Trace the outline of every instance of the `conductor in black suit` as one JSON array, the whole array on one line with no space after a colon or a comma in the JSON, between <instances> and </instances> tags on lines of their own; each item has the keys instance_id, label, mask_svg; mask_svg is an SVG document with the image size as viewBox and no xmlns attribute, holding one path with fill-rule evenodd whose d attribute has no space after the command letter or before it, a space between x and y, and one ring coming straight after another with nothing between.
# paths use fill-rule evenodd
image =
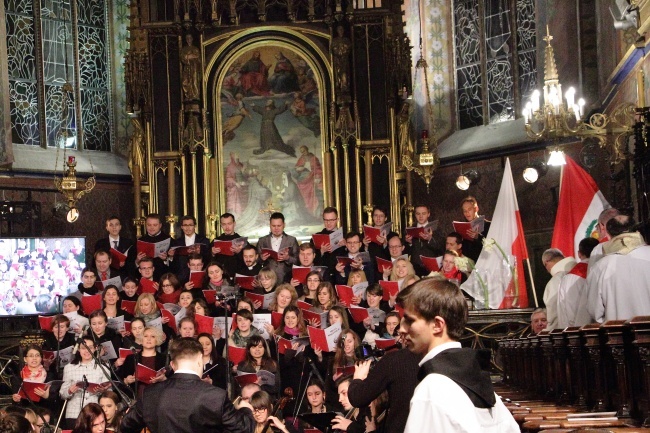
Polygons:
<instances>
[{"instance_id":1,"label":"conductor in black suit","mask_svg":"<svg viewBox=\"0 0 650 433\"><path fill-rule=\"evenodd\" d=\"M252 433L256 424L250 404L246 402L240 403L240 409L236 409L227 397L225 390L211 385L201 380L203 372L202 345L192 338L179 338L170 345L171 365L175 372L169 379L149 387L145 391L143 397L127 414L122 421L120 430L124 433L139 433L145 426L153 433L180 433L213 432Z\"/></svg>"},{"instance_id":2,"label":"conductor in black suit","mask_svg":"<svg viewBox=\"0 0 650 433\"><path fill-rule=\"evenodd\" d=\"M135 266L136 248L131 248L134 244L133 240L121 236L121 230L122 226L120 218L116 216L111 216L106 219L106 230L108 233L108 237L102 238L96 242L93 254L100 250L110 252L111 247L112 248L128 256L125 262L113 261L110 266L121 274L122 278L128 276L134 276L136 268Z\"/></svg>"}]
</instances>

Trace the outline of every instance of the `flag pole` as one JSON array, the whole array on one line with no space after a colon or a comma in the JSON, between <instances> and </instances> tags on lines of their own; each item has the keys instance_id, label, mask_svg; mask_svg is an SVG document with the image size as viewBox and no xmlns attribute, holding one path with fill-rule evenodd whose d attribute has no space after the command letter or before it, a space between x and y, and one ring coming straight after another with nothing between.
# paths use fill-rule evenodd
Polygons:
<instances>
[{"instance_id":1,"label":"flag pole","mask_svg":"<svg viewBox=\"0 0 650 433\"><path fill-rule=\"evenodd\" d=\"M535 285L533 277L529 257L524 260L526 261L529 273L532 291L536 309L537 308L539 308L539 305L537 297Z\"/></svg>"}]
</instances>

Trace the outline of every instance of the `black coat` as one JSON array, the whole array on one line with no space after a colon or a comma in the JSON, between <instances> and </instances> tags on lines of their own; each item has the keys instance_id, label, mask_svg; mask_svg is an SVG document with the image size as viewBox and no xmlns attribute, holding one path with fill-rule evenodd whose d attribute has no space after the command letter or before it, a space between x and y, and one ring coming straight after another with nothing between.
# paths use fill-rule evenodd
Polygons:
<instances>
[{"instance_id":1,"label":"black coat","mask_svg":"<svg viewBox=\"0 0 650 433\"><path fill-rule=\"evenodd\" d=\"M145 390L144 398L139 400L122 421L121 428L122 433L139 433L146 426L154 433L180 433L213 432L248 433L253 432L255 421L250 409L243 408L237 411L227 397L226 391L202 381L198 375L187 373L177 373L164 382L158 383Z\"/></svg>"},{"instance_id":2,"label":"black coat","mask_svg":"<svg viewBox=\"0 0 650 433\"><path fill-rule=\"evenodd\" d=\"M400 432L404 431L409 412L410 401L418 382L417 376L418 370L418 357L405 348L388 353L382 357L370 371L367 378L363 381L356 379L351 382L348 391L348 397L352 406L361 407L368 405L384 391L388 390L388 405L389 411L386 421L385 432Z\"/></svg>"}]
</instances>

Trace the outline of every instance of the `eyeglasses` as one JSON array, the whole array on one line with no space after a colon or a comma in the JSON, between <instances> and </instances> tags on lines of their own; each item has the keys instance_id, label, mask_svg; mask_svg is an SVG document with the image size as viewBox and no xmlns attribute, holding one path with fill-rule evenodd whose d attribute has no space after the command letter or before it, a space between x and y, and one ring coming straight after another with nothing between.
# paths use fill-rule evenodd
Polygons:
<instances>
[{"instance_id":1,"label":"eyeglasses","mask_svg":"<svg viewBox=\"0 0 650 433\"><path fill-rule=\"evenodd\" d=\"M328 222L336 222L338 219L339 218L329 219L323 218L323 221Z\"/></svg>"},{"instance_id":2,"label":"eyeglasses","mask_svg":"<svg viewBox=\"0 0 650 433\"><path fill-rule=\"evenodd\" d=\"M263 412L269 410L266 408L254 408L252 413L259 414Z\"/></svg>"},{"instance_id":3,"label":"eyeglasses","mask_svg":"<svg viewBox=\"0 0 650 433\"><path fill-rule=\"evenodd\" d=\"M30 355L26 355L26 358L41 358L41 355L39 354L34 354Z\"/></svg>"}]
</instances>

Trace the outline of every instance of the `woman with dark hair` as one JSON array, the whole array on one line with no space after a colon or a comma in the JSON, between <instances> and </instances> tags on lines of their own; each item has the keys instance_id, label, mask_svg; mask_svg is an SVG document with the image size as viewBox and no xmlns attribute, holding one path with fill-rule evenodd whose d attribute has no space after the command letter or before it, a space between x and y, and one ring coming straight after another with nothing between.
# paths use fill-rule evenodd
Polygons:
<instances>
[{"instance_id":1,"label":"woman with dark hair","mask_svg":"<svg viewBox=\"0 0 650 433\"><path fill-rule=\"evenodd\" d=\"M263 369L277 376L274 385L262 385L262 389L273 395L277 395L277 387L278 383L277 372L278 374L277 364L271 356L266 340L260 335L253 335L248 341L246 345L246 356L245 360L239 363L237 367L237 373L256 373Z\"/></svg>"},{"instance_id":2,"label":"woman with dark hair","mask_svg":"<svg viewBox=\"0 0 650 433\"><path fill-rule=\"evenodd\" d=\"M45 384L55 379L55 368L48 372L43 365L43 360L41 347L31 344L24 349L23 366L18 376L13 376L11 382L14 393L12 396L13 402L29 404L28 399L21 397L21 389L23 395L27 392L22 388L24 383L38 383ZM33 393L38 397L39 401L34 403L39 406L45 407L51 409L56 409L57 396L60 385L55 389L51 389L50 385L47 385L44 390L36 388Z\"/></svg>"},{"instance_id":3,"label":"woman with dark hair","mask_svg":"<svg viewBox=\"0 0 650 433\"><path fill-rule=\"evenodd\" d=\"M83 295L95 295L99 293L99 289L97 288L95 284L98 279L97 271L93 268L87 267L81 271L81 283L78 284L78 288L76 292L71 293L70 296L76 297L80 300Z\"/></svg>"},{"instance_id":4,"label":"woman with dark hair","mask_svg":"<svg viewBox=\"0 0 650 433\"><path fill-rule=\"evenodd\" d=\"M96 403L88 403L81 411L78 416L75 424L72 433L103 433L106 429L106 417L100 405Z\"/></svg>"},{"instance_id":5,"label":"woman with dark hair","mask_svg":"<svg viewBox=\"0 0 650 433\"><path fill-rule=\"evenodd\" d=\"M227 389L226 376L228 373L228 364L224 358L220 356L218 350L215 346L213 337L207 333L200 333L197 338L203 349L203 358L204 372L202 380L223 389Z\"/></svg>"},{"instance_id":6,"label":"woman with dark hair","mask_svg":"<svg viewBox=\"0 0 650 433\"><path fill-rule=\"evenodd\" d=\"M125 321L132 321L133 317L131 314L121 309L121 302L119 294L119 291L115 285L107 285L102 295L103 305L103 310L109 320L110 319L123 316ZM118 331L123 338L127 333L126 329Z\"/></svg>"},{"instance_id":7,"label":"woman with dark hair","mask_svg":"<svg viewBox=\"0 0 650 433\"><path fill-rule=\"evenodd\" d=\"M307 276L306 281L306 285L302 286L307 290L303 290L304 295L299 298L300 301L303 301L313 305L316 301L318 289L321 282L321 277L319 271L311 271Z\"/></svg>"},{"instance_id":8,"label":"woman with dark hair","mask_svg":"<svg viewBox=\"0 0 650 433\"><path fill-rule=\"evenodd\" d=\"M356 355L356 348L359 347L361 342L359 337L353 330L343 330L340 335L336 347L335 353L333 359L328 364L327 372L325 382L327 397L326 401L330 406L339 408L338 395L336 381L343 376L342 369L346 367L353 367L356 362L361 360Z\"/></svg>"},{"instance_id":9,"label":"woman with dark hair","mask_svg":"<svg viewBox=\"0 0 650 433\"><path fill-rule=\"evenodd\" d=\"M270 431L275 432L291 433L296 431L292 429L290 424L285 424L277 417L273 416L274 411L271 397L268 392L262 390L254 393L250 399L250 403L253 408L253 413L256 423L254 433L260 433L265 430L267 421L270 421Z\"/></svg>"},{"instance_id":10,"label":"woman with dark hair","mask_svg":"<svg viewBox=\"0 0 650 433\"><path fill-rule=\"evenodd\" d=\"M83 314L80 298L71 295L64 298L62 305L63 314L70 320L70 327L69 332L80 334L83 328L89 325L89 321Z\"/></svg>"},{"instance_id":11,"label":"woman with dark hair","mask_svg":"<svg viewBox=\"0 0 650 433\"><path fill-rule=\"evenodd\" d=\"M51 326L51 331L46 333L42 349L49 351L58 351L74 345L75 341L74 334L69 332L70 321L64 314L59 314L54 317ZM56 371L57 361L58 357L53 360L44 359L43 362L44 366L50 371ZM59 365L62 373L63 365Z\"/></svg>"},{"instance_id":12,"label":"woman with dark hair","mask_svg":"<svg viewBox=\"0 0 650 433\"><path fill-rule=\"evenodd\" d=\"M252 312L246 309L237 311L236 324L236 329L231 331L228 339L228 343L230 346L234 346L242 348L246 347L249 340L252 336L261 335L258 329L252 325L254 317Z\"/></svg>"},{"instance_id":13,"label":"woman with dark hair","mask_svg":"<svg viewBox=\"0 0 650 433\"><path fill-rule=\"evenodd\" d=\"M121 400L118 394L112 391L104 391L99 398L99 404L104 412L106 419L106 429L114 432L119 433L119 430L122 417L118 406Z\"/></svg>"},{"instance_id":14,"label":"woman with dark hair","mask_svg":"<svg viewBox=\"0 0 650 433\"><path fill-rule=\"evenodd\" d=\"M236 291L230 283L227 271L222 263L215 261L211 261L206 267L206 273L203 284L204 290L215 290L217 295L229 296ZM235 308L234 301L228 302L217 298L217 299L213 305L211 305L212 315L216 317L223 317L225 313L225 309L231 311Z\"/></svg>"},{"instance_id":15,"label":"woman with dark hair","mask_svg":"<svg viewBox=\"0 0 650 433\"><path fill-rule=\"evenodd\" d=\"M103 343L110 342L115 353L116 357L110 357L107 359L117 359L120 347L122 347L122 338L121 334L110 328L108 328L108 319L106 313L102 310L96 310L90 314L89 318L90 322L90 328L87 332L87 335L91 337L97 346L101 346ZM103 358L108 347L101 351L101 355Z\"/></svg>"},{"instance_id":16,"label":"woman with dark hair","mask_svg":"<svg viewBox=\"0 0 650 433\"><path fill-rule=\"evenodd\" d=\"M157 351L157 347L161 345L163 341L163 336L161 332L154 327L148 327L144 330L142 342L142 350L138 353L128 355L117 371L117 375L128 385L138 389L136 398L141 399L145 388L151 384L166 380L165 372L158 373L151 380L147 377L138 377L137 374L136 364L141 364L157 372L165 367L167 363L166 355Z\"/></svg>"},{"instance_id":17,"label":"woman with dark hair","mask_svg":"<svg viewBox=\"0 0 650 433\"><path fill-rule=\"evenodd\" d=\"M128 337L124 337L122 343L122 348L129 348L134 347L137 351L142 350L142 341L144 330L146 326L145 320L139 317L136 317L131 320L131 335ZM118 359L115 363L119 362L119 357Z\"/></svg>"},{"instance_id":18,"label":"woman with dark hair","mask_svg":"<svg viewBox=\"0 0 650 433\"><path fill-rule=\"evenodd\" d=\"M136 302L138 298L137 290L138 292L139 283L135 278L128 277L123 280L122 285L122 290L120 293L120 299L122 300Z\"/></svg>"},{"instance_id":19,"label":"woman with dark hair","mask_svg":"<svg viewBox=\"0 0 650 433\"><path fill-rule=\"evenodd\" d=\"M69 429L75 425L75 421L84 405L88 403L97 403L99 395L111 386L104 374L102 368L98 367L93 357L92 353L96 348L92 338L93 337L85 336L81 345L72 362L64 368L63 381L60 391L60 396L68 401L67 403L65 417L65 426ZM97 384L100 386L85 389L84 384Z\"/></svg>"},{"instance_id":20,"label":"woman with dark hair","mask_svg":"<svg viewBox=\"0 0 650 433\"><path fill-rule=\"evenodd\" d=\"M156 300L164 304L169 303L175 304L179 301L181 290L181 286L180 282L176 276L172 273L166 273L161 276L159 283L159 288L156 294Z\"/></svg>"},{"instance_id":21,"label":"woman with dark hair","mask_svg":"<svg viewBox=\"0 0 650 433\"><path fill-rule=\"evenodd\" d=\"M281 340L277 343L272 339L272 350L279 359L280 369L280 375L282 383L282 389L289 387L293 389L294 395L299 395L299 389L304 389L304 384L301 383L302 378L308 376L310 369L305 356L311 357L309 358L315 361L315 356L311 346L298 343L296 339L309 336L308 335L301 309L295 306L291 305L284 309L281 325L274 332ZM277 354L278 347L284 347L283 353ZM291 347L286 346L291 343Z\"/></svg>"},{"instance_id":22,"label":"woman with dark hair","mask_svg":"<svg viewBox=\"0 0 650 433\"><path fill-rule=\"evenodd\" d=\"M331 283L327 282L321 282L318 287L316 300L314 301L313 306L311 310L321 313L324 312L328 312L332 307L338 303L338 298L335 291L334 287Z\"/></svg>"}]
</instances>

